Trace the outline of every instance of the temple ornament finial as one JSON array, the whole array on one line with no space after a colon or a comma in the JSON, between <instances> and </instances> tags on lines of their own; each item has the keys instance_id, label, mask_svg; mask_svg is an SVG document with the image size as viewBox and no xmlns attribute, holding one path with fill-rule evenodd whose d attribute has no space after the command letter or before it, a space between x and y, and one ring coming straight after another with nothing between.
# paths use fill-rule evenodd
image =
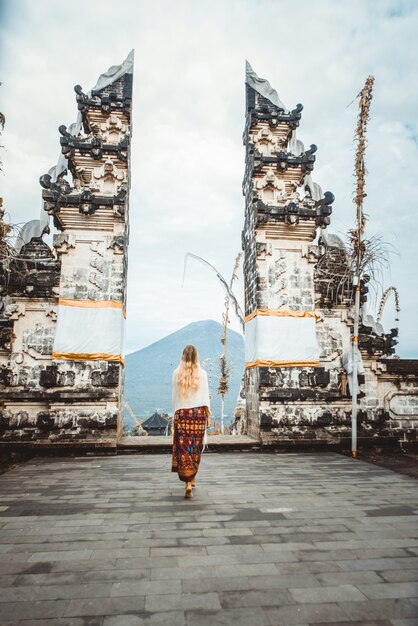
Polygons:
<instances>
[{"instance_id":1,"label":"temple ornament finial","mask_svg":"<svg viewBox=\"0 0 418 626\"><path fill-rule=\"evenodd\" d=\"M257 75L248 61L246 59L246 75L245 82L253 89L262 96L268 100L275 106L284 111L288 112L288 110L280 99L277 92L270 84L268 80L261 78Z\"/></svg>"}]
</instances>

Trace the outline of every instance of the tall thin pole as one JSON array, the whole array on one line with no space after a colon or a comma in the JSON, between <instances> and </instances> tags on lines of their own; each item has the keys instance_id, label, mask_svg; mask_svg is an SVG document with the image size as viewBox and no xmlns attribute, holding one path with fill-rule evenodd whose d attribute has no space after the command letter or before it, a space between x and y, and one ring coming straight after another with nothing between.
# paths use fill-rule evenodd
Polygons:
<instances>
[{"instance_id":1,"label":"tall thin pole","mask_svg":"<svg viewBox=\"0 0 418 626\"><path fill-rule=\"evenodd\" d=\"M357 145L355 164L356 192L353 200L356 205L356 228L351 231L353 243L353 253L354 269L353 284L355 288L354 317L354 324L352 346L352 414L351 418L352 426L352 435L351 450L353 459L357 457L357 409L358 387L358 343L360 308L360 284L364 260L364 246L363 237L366 219L363 210L363 200L365 196L365 177L366 171L364 158L366 146L366 129L369 118L369 111L372 98L372 92L374 80L373 76L368 76L365 85L359 95L359 112L355 138Z\"/></svg>"},{"instance_id":2,"label":"tall thin pole","mask_svg":"<svg viewBox=\"0 0 418 626\"><path fill-rule=\"evenodd\" d=\"M358 342L360 299L360 284L359 277L355 276L355 293L354 316L354 326L352 348L352 361L353 365L352 380L352 436L351 449L353 458L357 458L357 413L358 377L358 363L357 359L358 353Z\"/></svg>"},{"instance_id":3,"label":"tall thin pole","mask_svg":"<svg viewBox=\"0 0 418 626\"><path fill-rule=\"evenodd\" d=\"M233 284L237 276L237 274L241 257L241 253L239 253L236 258L231 280L228 289L228 293L225 299L225 310L222 317L223 319L223 334L221 338L221 343L223 346L223 352L220 358L220 377L218 389L218 393L220 394L222 399L221 408L221 433L224 434L224 403L225 395L229 389L229 385L228 383L230 371L227 365L227 332L229 321L230 294L232 291Z\"/></svg>"},{"instance_id":4,"label":"tall thin pole","mask_svg":"<svg viewBox=\"0 0 418 626\"><path fill-rule=\"evenodd\" d=\"M221 429L223 435L224 433L224 396L222 396L221 407Z\"/></svg>"}]
</instances>

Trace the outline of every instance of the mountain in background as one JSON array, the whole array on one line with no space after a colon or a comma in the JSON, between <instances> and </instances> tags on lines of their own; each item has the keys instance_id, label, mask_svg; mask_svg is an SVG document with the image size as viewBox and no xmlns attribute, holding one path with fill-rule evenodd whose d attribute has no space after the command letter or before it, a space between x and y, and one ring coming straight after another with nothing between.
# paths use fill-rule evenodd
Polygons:
<instances>
[{"instance_id":1,"label":"mountain in background","mask_svg":"<svg viewBox=\"0 0 418 626\"><path fill-rule=\"evenodd\" d=\"M138 418L148 417L156 411L171 414L171 386L173 370L178 366L183 349L188 344L194 344L198 351L201 365L207 358L209 361L204 367L208 375L211 400L212 417L219 420L221 413L221 397L217 392L219 381L219 359L223 348L220 342L223 330L222 325L214 320L207 320L192 323L152 344L126 356L124 392L125 400L131 407ZM225 425L230 422L236 405L244 370L244 340L241 334L228 329L227 342L227 363L230 368L229 391L225 398ZM134 426L134 420L125 409L124 422L127 428Z\"/></svg>"}]
</instances>

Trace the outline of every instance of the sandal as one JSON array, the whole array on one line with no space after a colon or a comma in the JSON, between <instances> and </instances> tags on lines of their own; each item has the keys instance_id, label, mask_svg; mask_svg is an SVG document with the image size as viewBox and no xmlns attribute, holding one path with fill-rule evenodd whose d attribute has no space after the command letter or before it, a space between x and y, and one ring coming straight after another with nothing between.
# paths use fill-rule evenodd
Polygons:
<instances>
[{"instance_id":1,"label":"sandal","mask_svg":"<svg viewBox=\"0 0 418 626\"><path fill-rule=\"evenodd\" d=\"M186 487L185 495L185 499L189 499L193 497L192 489L191 486L188 490Z\"/></svg>"}]
</instances>

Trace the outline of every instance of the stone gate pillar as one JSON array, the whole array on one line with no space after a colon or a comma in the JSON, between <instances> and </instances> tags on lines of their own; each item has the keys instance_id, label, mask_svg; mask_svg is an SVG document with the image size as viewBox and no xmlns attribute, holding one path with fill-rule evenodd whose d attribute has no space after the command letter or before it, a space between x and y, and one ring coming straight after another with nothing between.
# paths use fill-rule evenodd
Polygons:
<instances>
[{"instance_id":1,"label":"stone gate pillar","mask_svg":"<svg viewBox=\"0 0 418 626\"><path fill-rule=\"evenodd\" d=\"M247 62L246 79L246 122L244 136L246 151L246 163L243 190L246 204L245 221L243 236L245 287L246 396L248 433L267 442L273 437L275 429L296 424L304 409L298 402L301 398L301 388L309 386L321 373L317 338L314 284L314 266L318 255L311 245L318 227L328 225L334 196L328 192L324 195L311 176L314 167L316 146L312 144L307 151L295 133L301 119L302 105L297 105L293 111L287 110L270 84L256 75Z\"/></svg>"},{"instance_id":2,"label":"stone gate pillar","mask_svg":"<svg viewBox=\"0 0 418 626\"><path fill-rule=\"evenodd\" d=\"M57 165L40 178L45 212L51 216L59 233L54 235L52 251L41 238L47 226L33 219L33 227L25 229L25 243L7 266L2 266L5 279L2 327L6 328L5 340L0 347L1 399L0 430L4 444L18 444L93 447L116 447L118 429L122 428L123 400L123 341L126 306L127 252L129 234L128 205L130 177L131 104L132 100L133 51L122 65L112 67L100 76L95 87L85 94L78 84L75 88L78 110L77 122L68 127L60 126L61 155Z\"/></svg>"},{"instance_id":3,"label":"stone gate pillar","mask_svg":"<svg viewBox=\"0 0 418 626\"><path fill-rule=\"evenodd\" d=\"M61 233L55 236L53 243L61 263L57 324L52 356L51 374L57 378L73 374L75 396L70 410L77 421L77 414L83 415L86 425L90 420L92 429L105 425L115 432L116 426L122 428L123 356L124 319L126 314L127 251L129 231L128 211L130 138L131 134L132 60L111 76L102 75L96 86L86 94L78 84L75 88L79 114L75 128L60 127L62 155L67 159L67 169L71 174L71 185L59 172L54 183L49 175L41 177L45 210L52 216ZM58 413L69 411L68 403L61 400L50 407Z\"/></svg>"}]
</instances>

